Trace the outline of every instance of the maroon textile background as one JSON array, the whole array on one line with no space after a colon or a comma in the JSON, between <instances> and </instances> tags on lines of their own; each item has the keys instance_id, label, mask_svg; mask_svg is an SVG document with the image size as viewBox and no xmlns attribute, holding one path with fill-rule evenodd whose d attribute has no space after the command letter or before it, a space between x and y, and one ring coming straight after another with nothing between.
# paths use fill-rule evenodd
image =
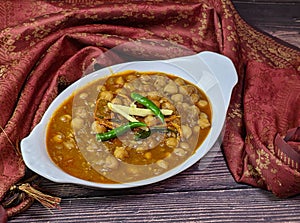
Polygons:
<instances>
[{"instance_id":1,"label":"maroon textile background","mask_svg":"<svg viewBox=\"0 0 300 223\"><path fill-rule=\"evenodd\" d=\"M4 199L10 187L20 181L24 175L26 169L16 146L20 140L26 136L39 121L47 107L62 89L82 76L82 72L100 55L113 47L123 43L141 39L154 39L171 41L184 46L195 52L207 50L225 55L233 61L239 74L239 81L234 90L227 117L223 149L229 168L237 182L245 183L272 191L276 195L282 197L292 196L300 193L300 185L299 132L296 128L300 126L300 51L288 48L248 26L239 16L229 0L200 0L176 2L172 1L125 1L121 0L107 1L45 1L26 0L28 1L4 1L0 7L0 106L1 110L0 125L4 131L0 130L0 201ZM9 217L31 201L27 198L19 206L6 208ZM285 137L289 131L289 136Z\"/></svg>"}]
</instances>

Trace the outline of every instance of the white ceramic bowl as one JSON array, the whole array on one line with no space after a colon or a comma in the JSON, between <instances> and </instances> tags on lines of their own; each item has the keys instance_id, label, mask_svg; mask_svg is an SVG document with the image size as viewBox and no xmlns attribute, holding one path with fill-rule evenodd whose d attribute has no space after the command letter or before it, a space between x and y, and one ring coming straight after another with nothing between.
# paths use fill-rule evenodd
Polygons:
<instances>
[{"instance_id":1,"label":"white ceramic bowl","mask_svg":"<svg viewBox=\"0 0 300 223\"><path fill-rule=\"evenodd\" d=\"M202 52L195 55L166 60L152 61L144 61L130 62L116 65L96 71L82 78L70 86L65 90L54 100L45 113L41 121L33 130L28 137L24 138L21 142L21 151L25 163L31 170L44 177L54 182L67 183L71 183L101 188L123 188L134 187L149 184L160 181L175 175L181 172L197 162L200 159L211 149L221 133L225 120L226 114L230 100L232 90L237 82L237 74L231 61L227 57L211 52ZM192 156L180 165L161 175L144 180L129 183L111 184L96 183L80 179L72 176L64 172L52 162L49 156L45 145L47 124L52 114L60 105L63 101L67 98L78 88L78 83L82 86L98 78L107 76L112 72L119 72L126 70L151 71L160 71L178 76L195 84L207 94L212 106L212 123L210 132L205 140Z\"/></svg>"}]
</instances>

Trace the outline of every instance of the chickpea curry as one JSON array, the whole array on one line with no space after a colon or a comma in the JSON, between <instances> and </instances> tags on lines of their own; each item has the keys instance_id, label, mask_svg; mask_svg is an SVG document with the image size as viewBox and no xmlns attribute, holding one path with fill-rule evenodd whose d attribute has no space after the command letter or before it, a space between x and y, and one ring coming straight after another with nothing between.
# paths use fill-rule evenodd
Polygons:
<instances>
[{"instance_id":1,"label":"chickpea curry","mask_svg":"<svg viewBox=\"0 0 300 223\"><path fill-rule=\"evenodd\" d=\"M205 93L193 84L179 77L169 74L158 72L141 72L129 70L103 78L94 81L79 89L60 106L54 113L47 127L46 144L49 155L55 164L68 174L85 180L102 183L124 183L147 179L164 173L180 164L190 157L206 138L211 128L212 113L210 103Z\"/></svg>"}]
</instances>

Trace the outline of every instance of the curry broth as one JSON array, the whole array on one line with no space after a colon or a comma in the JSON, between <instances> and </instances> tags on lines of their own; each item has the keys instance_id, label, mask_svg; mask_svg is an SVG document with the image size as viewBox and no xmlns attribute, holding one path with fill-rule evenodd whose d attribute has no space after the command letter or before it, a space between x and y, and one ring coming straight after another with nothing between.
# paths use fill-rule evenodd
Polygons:
<instances>
[{"instance_id":1,"label":"curry broth","mask_svg":"<svg viewBox=\"0 0 300 223\"><path fill-rule=\"evenodd\" d=\"M180 78L169 74L154 72L147 72L127 71L94 81L85 86L65 101L54 113L48 125L46 139L47 150L54 163L67 173L71 175L85 180L102 183L127 182L141 180L161 174L175 167L192 155L209 134L212 115L211 107L207 96L198 87ZM172 110L172 115L165 117L168 133L153 133L148 139L135 141L131 138L139 129L134 129L123 135L103 142L96 142L95 137L98 131L110 131L126 119L115 112L110 111L106 106L105 101L128 106L135 102L129 96L131 91L138 91L157 104L160 109ZM134 116L138 121L145 122L150 126L157 122L155 115L149 115L145 117ZM140 104L136 103L138 108L146 108ZM111 123L116 126L108 127Z\"/></svg>"}]
</instances>

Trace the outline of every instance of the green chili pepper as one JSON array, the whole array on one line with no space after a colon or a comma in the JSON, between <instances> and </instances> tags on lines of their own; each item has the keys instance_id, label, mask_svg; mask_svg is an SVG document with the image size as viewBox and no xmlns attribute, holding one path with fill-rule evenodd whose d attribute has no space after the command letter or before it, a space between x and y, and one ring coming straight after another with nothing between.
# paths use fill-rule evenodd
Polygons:
<instances>
[{"instance_id":1,"label":"green chili pepper","mask_svg":"<svg viewBox=\"0 0 300 223\"><path fill-rule=\"evenodd\" d=\"M175 131L169 128L164 127L160 127L156 126L157 127L152 127L148 129L150 130L144 130L142 129L138 131L137 132L135 135L135 140L144 139L150 136L152 134L150 133L158 132L165 133L169 132L173 132Z\"/></svg>"},{"instance_id":2,"label":"green chili pepper","mask_svg":"<svg viewBox=\"0 0 300 223\"><path fill-rule=\"evenodd\" d=\"M110 139L115 138L118 136L123 134L133 128L138 127L145 127L146 125L145 123L141 122L129 122L129 123L122 125L116 128L104 133L100 133L96 134L96 137L97 141L105 141Z\"/></svg>"},{"instance_id":3,"label":"green chili pepper","mask_svg":"<svg viewBox=\"0 0 300 223\"><path fill-rule=\"evenodd\" d=\"M137 140L144 139L150 136L151 134L151 130L146 131L148 130L142 130L138 131L135 135L135 140Z\"/></svg>"},{"instance_id":4,"label":"green chili pepper","mask_svg":"<svg viewBox=\"0 0 300 223\"><path fill-rule=\"evenodd\" d=\"M161 111L152 101L147 98L142 96L143 95L137 94L139 93L132 92L131 95L132 98L149 109L159 118L162 123L164 123L164 116Z\"/></svg>"}]
</instances>

